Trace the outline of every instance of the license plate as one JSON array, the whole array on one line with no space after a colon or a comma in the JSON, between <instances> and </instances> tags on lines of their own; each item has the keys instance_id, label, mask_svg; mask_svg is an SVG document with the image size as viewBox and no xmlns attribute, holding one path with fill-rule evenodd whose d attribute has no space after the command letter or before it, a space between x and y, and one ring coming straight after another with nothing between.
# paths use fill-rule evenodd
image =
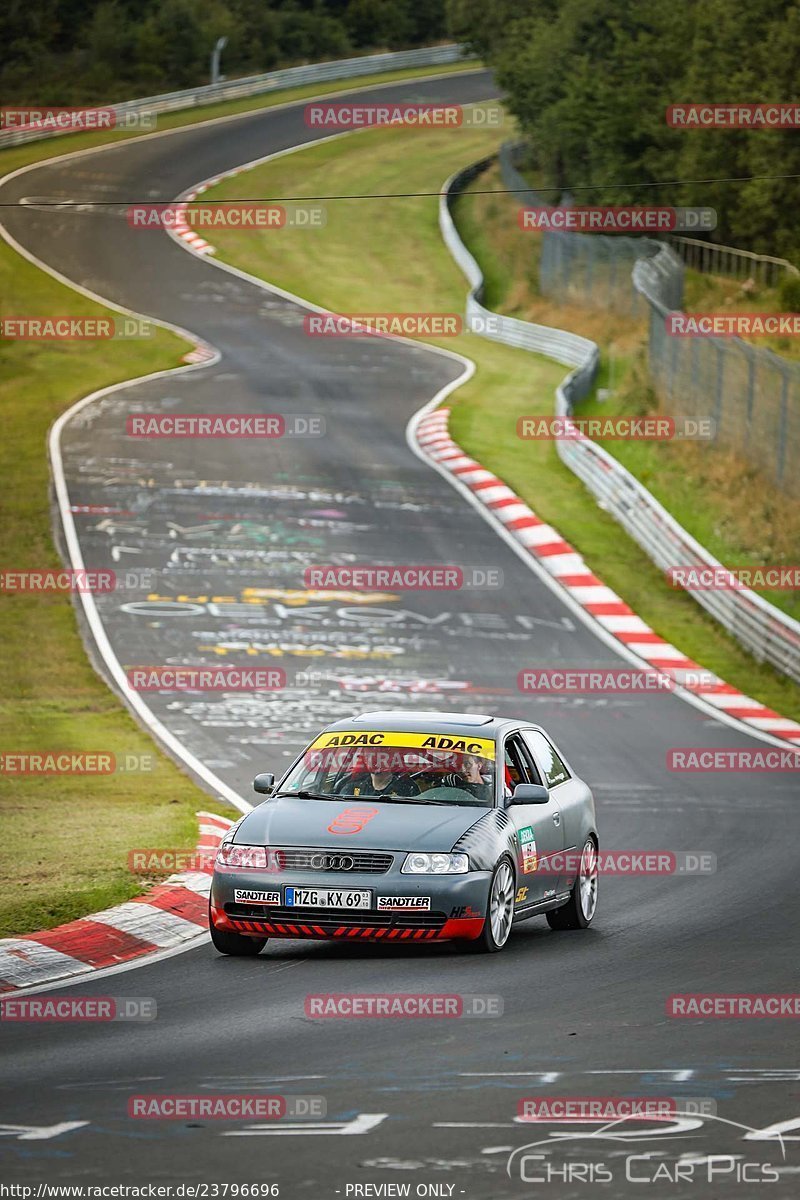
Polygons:
<instances>
[{"instance_id":1,"label":"license plate","mask_svg":"<svg viewBox=\"0 0 800 1200\"><path fill-rule=\"evenodd\" d=\"M367 890L349 890L285 887L285 906L290 907L320 907L336 909L369 909L371 905L371 892Z\"/></svg>"}]
</instances>

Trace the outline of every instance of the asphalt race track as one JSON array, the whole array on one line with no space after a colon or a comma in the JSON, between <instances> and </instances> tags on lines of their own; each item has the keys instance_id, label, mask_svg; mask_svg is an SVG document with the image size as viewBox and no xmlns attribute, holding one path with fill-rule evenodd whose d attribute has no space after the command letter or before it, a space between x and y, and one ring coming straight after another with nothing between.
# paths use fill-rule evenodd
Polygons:
<instances>
[{"instance_id":1,"label":"asphalt race track","mask_svg":"<svg viewBox=\"0 0 800 1200\"><path fill-rule=\"evenodd\" d=\"M3 209L6 228L25 248L62 274L117 303L187 328L222 352L217 364L124 389L82 411L66 428L61 444L71 503L116 511L75 516L86 565L152 571L159 600L147 602L148 586L100 597L98 608L122 666L173 662L284 666L288 687L272 696L146 694L151 710L198 758L247 799L256 770L278 770L323 722L353 711L402 705L519 714L545 724L596 793L602 848L706 851L716 855L717 871L707 875L602 879L596 924L584 933L552 933L541 918L522 926L500 956L472 956L451 948L273 943L255 960L221 959L209 945L59 993L155 997L159 1016L151 1023L4 1025L0 1150L6 1183L278 1183L282 1198L381 1195L381 1184L410 1185L410 1194L481 1198L583 1195L592 1183L605 1195L791 1196L800 1173L800 1063L790 1020L675 1020L665 1014L670 993L787 993L797 986L798 799L789 774L675 774L665 767L669 747L754 747L760 743L672 696L529 697L516 692L516 674L524 665L619 665L619 660L500 539L451 486L411 453L404 434L410 416L462 371L457 361L403 343L306 337L298 305L196 258L163 234L129 229L124 209L131 200L170 200L192 184L249 160L314 138L299 104L40 166L2 186L2 203L31 197L80 200L78 209ZM308 565L372 561L493 567L503 571L502 589L395 595L381 602L296 596ZM597 1126L515 1124L518 1100L530 1095L620 1096L715 1100L718 1118L626 1125L607 1140L591 1136ZM127 1099L141 1093L204 1094L226 1091L325 1097L327 1115L313 1124L130 1120ZM324 416L326 437L251 441L134 440L124 434L127 414L163 411L257 412ZM318 1020L304 1016L306 995L345 992L427 992L501 996L503 1017L444 1020ZM494 94L488 74L382 87L376 98L474 101ZM512 1149L534 1142L546 1158L506 1167ZM785 1122L785 1148L746 1133ZM709 1184L707 1156L730 1156ZM779 1182L758 1182L765 1162L781 1169ZM680 1160L684 1182L667 1182Z\"/></svg>"}]
</instances>

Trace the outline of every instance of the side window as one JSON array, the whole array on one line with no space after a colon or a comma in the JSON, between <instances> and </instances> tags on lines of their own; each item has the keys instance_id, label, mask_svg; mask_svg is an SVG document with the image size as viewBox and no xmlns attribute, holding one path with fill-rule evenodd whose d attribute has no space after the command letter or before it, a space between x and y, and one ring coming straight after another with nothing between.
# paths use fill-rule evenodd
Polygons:
<instances>
[{"instance_id":1,"label":"side window","mask_svg":"<svg viewBox=\"0 0 800 1200\"><path fill-rule=\"evenodd\" d=\"M540 732L533 730L523 730L521 735L544 774L547 786L552 788L564 782L570 778L569 771L547 738Z\"/></svg>"},{"instance_id":2,"label":"side window","mask_svg":"<svg viewBox=\"0 0 800 1200\"><path fill-rule=\"evenodd\" d=\"M538 783L539 780L527 754L517 735L512 735L506 739L504 747L504 769L505 773L504 784L511 792L518 783Z\"/></svg>"}]
</instances>

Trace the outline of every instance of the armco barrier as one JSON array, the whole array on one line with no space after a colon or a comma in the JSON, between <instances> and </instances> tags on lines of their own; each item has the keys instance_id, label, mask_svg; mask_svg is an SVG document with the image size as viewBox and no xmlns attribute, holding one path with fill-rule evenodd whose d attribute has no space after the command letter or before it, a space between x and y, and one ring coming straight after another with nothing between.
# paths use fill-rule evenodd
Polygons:
<instances>
[{"instance_id":1,"label":"armco barrier","mask_svg":"<svg viewBox=\"0 0 800 1200\"><path fill-rule=\"evenodd\" d=\"M758 285L771 287L777 285L785 275L800 276L800 269L785 259L680 235L669 235L667 240L686 265L701 272L739 279L753 278Z\"/></svg>"},{"instance_id":2,"label":"armco barrier","mask_svg":"<svg viewBox=\"0 0 800 1200\"><path fill-rule=\"evenodd\" d=\"M483 160L455 174L444 184L440 200L439 221L444 241L471 285L466 304L467 323L471 328L476 318L480 318L475 332L504 344L535 351L573 368L556 392L556 415L570 417L574 404L587 395L594 383L599 361L599 349L595 342L572 333L492 313L482 305L483 276L478 264L460 238L451 215L451 198L487 167L491 159ZM557 451L564 462L662 570L670 566L697 566L717 568L722 565L666 511L653 495L604 448L588 439L556 441ZM800 682L800 624L748 589L692 591L691 596L760 661L766 661L796 682ZM641 270L658 270L658 256L639 263ZM662 252L672 254L665 245Z\"/></svg>"},{"instance_id":3,"label":"armco barrier","mask_svg":"<svg viewBox=\"0 0 800 1200\"><path fill-rule=\"evenodd\" d=\"M125 115L138 116L190 109L200 105L250 96L305 84L345 79L408 68L451 64L470 57L458 43L299 66L115 104L90 106L113 110L119 123L124 123ZM70 130L14 129L0 130L0 148L63 134Z\"/></svg>"}]
</instances>

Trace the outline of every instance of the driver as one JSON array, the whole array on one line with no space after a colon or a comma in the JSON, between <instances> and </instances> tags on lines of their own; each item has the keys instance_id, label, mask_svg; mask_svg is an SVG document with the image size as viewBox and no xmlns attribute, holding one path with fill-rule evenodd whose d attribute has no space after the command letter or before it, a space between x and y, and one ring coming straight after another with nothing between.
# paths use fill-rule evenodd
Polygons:
<instances>
[{"instance_id":1,"label":"driver","mask_svg":"<svg viewBox=\"0 0 800 1200\"><path fill-rule=\"evenodd\" d=\"M420 789L416 782L406 773L401 773L391 769L390 764L383 764L375 762L373 769L368 766L355 774L345 778L335 791L359 797L373 798L388 797L412 797L420 794Z\"/></svg>"},{"instance_id":2,"label":"driver","mask_svg":"<svg viewBox=\"0 0 800 1200\"><path fill-rule=\"evenodd\" d=\"M475 755L464 755L460 770L456 772L445 774L442 779L442 785L466 791L487 804L491 799L491 786L485 782L481 774L479 760Z\"/></svg>"}]
</instances>

